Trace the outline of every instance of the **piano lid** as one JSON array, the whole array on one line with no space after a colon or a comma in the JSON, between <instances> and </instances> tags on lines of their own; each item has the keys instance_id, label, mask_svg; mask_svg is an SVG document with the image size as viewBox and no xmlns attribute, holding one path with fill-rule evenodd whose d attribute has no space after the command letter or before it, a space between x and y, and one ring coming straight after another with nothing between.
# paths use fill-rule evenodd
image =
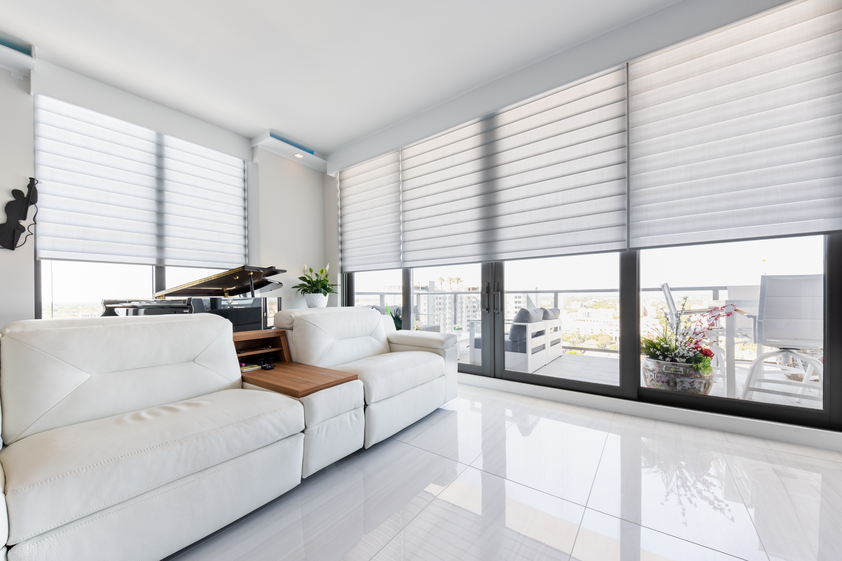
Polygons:
<instances>
[{"instance_id":1,"label":"piano lid","mask_svg":"<svg viewBox=\"0 0 842 561\"><path fill-rule=\"evenodd\" d=\"M242 266L237 268L201 279L173 288L155 293L153 298L162 299L169 297L229 297L244 294L249 294L253 296L252 292L272 284L278 287L283 286L280 282L269 280L268 277L284 273L287 271L271 267Z\"/></svg>"}]
</instances>

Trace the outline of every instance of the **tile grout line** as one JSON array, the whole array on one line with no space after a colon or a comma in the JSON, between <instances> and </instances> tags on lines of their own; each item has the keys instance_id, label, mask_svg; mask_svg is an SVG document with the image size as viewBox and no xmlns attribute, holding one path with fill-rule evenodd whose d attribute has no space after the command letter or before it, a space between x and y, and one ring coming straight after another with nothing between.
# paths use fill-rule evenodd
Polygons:
<instances>
[{"instance_id":1,"label":"tile grout line","mask_svg":"<svg viewBox=\"0 0 842 561\"><path fill-rule=\"evenodd\" d=\"M737 479L726 456L726 452L719 445L718 447L720 453L725 461L725 466L728 473L733 480L741 501L752 524L752 528L754 529L760 545L767 560L771 559L761 536L756 526L756 522L749 509L744 496L738 484Z\"/></svg>"},{"instance_id":2,"label":"tile grout line","mask_svg":"<svg viewBox=\"0 0 842 561\"><path fill-rule=\"evenodd\" d=\"M449 457L444 455L437 452L434 452L408 442L398 441L409 446L411 446L421 451L429 453L437 456L444 459L455 462L455 463L464 465L468 468L473 466L471 464L477 460L482 454L481 452L469 462L463 462Z\"/></svg>"},{"instance_id":3,"label":"tile grout line","mask_svg":"<svg viewBox=\"0 0 842 561\"><path fill-rule=\"evenodd\" d=\"M660 530L641 523L636 522L604 511L597 508L585 505L585 509L594 511L629 524L633 524L639 527L686 542L705 549L718 552L733 558L738 559L747 560L745 558L714 547ZM762 548L767 560L770 559L759 533L755 525L753 517L747 512L753 528ZM721 447L719 442L714 442L718 451L724 458L725 454ZM726 468L736 484L736 479L730 469L730 466L726 460ZM748 511L748 508L742 495L737 487L743 507ZM596 476L589 492L588 503L595 483ZM597 474L599 470L599 465L598 463ZM600 460L600 465L602 460L602 454ZM606 445L608 440L606 437Z\"/></svg>"},{"instance_id":4,"label":"tile grout line","mask_svg":"<svg viewBox=\"0 0 842 561\"><path fill-rule=\"evenodd\" d=\"M564 501L571 504L587 508L587 505L579 503L568 498L562 497L538 488L510 479L507 477L503 477L485 469L471 465L483 454L481 452L469 463L462 462L440 454L403 441L397 441L413 447L417 449L466 466L462 471L471 468L488 474L531 490L556 499ZM504 432L510 430L517 424L513 423ZM597 477L595 472L594 479ZM598 472L598 464L597 465Z\"/></svg>"},{"instance_id":5,"label":"tile grout line","mask_svg":"<svg viewBox=\"0 0 842 561\"><path fill-rule=\"evenodd\" d=\"M440 457L451 461L455 461L456 464L460 464L464 466L464 468L458 472L457 476L452 481L442 488L440 492L435 495L431 501L420 510L415 515L408 519L398 532L370 557L367 559L370 561L379 555L383 551L398 537L403 534L407 527L433 504L440 496L443 493L458 479L458 477L468 469L471 465L456 461L436 453L425 450L416 446L412 446L417 449ZM404 444L411 445L405 442L397 441Z\"/></svg>"},{"instance_id":6,"label":"tile grout line","mask_svg":"<svg viewBox=\"0 0 842 561\"><path fill-rule=\"evenodd\" d=\"M577 530L576 535L574 538L568 558L568 561L573 561L573 552L575 551L575 547L581 530L584 519L584 517L587 512L587 507L583 507L583 510Z\"/></svg>"},{"instance_id":7,"label":"tile grout line","mask_svg":"<svg viewBox=\"0 0 842 561\"><path fill-rule=\"evenodd\" d=\"M732 558L744 561L749 561L745 558L711 546L661 530L615 515L593 507L585 507L586 511L590 510L603 515L627 524L632 524L638 527L690 544L711 551L717 552ZM762 553L766 554L765 546Z\"/></svg>"},{"instance_id":8,"label":"tile grout line","mask_svg":"<svg viewBox=\"0 0 842 561\"><path fill-rule=\"evenodd\" d=\"M592 482L585 503L580 521L571 549L568 560L572 561L577 541L582 528L584 517L588 510L588 505L602 461L604 456L604 452L607 445L608 435L606 435L600 455L600 459L597 463Z\"/></svg>"},{"instance_id":9,"label":"tile grout line","mask_svg":"<svg viewBox=\"0 0 842 561\"><path fill-rule=\"evenodd\" d=\"M598 463L597 461L596 467L591 485L589 489L588 495L585 502L585 508L587 508L599 471L599 469L601 466L601 462L603 461L605 448L607 447L607 442L609 438L609 434L606 434L602 449L600 453L600 457Z\"/></svg>"},{"instance_id":10,"label":"tile grout line","mask_svg":"<svg viewBox=\"0 0 842 561\"><path fill-rule=\"evenodd\" d=\"M496 474L483 468L480 468L472 465L482 454L481 452L472 462L468 467L491 475L520 486L553 498L564 501L568 503L586 508L586 504L581 504L568 498L561 497L557 495L521 482L516 481ZM512 423L512 425L506 429L505 433L517 424L516 423ZM597 477L595 473L594 478Z\"/></svg>"}]
</instances>

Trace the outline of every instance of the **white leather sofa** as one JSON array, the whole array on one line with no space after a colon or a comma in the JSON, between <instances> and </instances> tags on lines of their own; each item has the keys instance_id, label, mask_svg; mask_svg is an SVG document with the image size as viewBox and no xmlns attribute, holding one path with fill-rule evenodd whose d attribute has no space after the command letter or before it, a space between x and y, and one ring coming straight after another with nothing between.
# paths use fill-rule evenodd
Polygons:
<instances>
[{"instance_id":1,"label":"white leather sofa","mask_svg":"<svg viewBox=\"0 0 842 561\"><path fill-rule=\"evenodd\" d=\"M346 307L281 311L275 315L275 327L286 330L293 361L357 374L364 388L364 446L368 448L396 433L427 415L457 395L457 351L455 335L430 332L396 331L392 319L369 308ZM333 436L339 442L344 438L340 432Z\"/></svg>"},{"instance_id":2,"label":"white leather sofa","mask_svg":"<svg viewBox=\"0 0 842 561\"><path fill-rule=\"evenodd\" d=\"M203 315L25 321L13 323L0 330L0 389L3 448L0 452L5 500L0 527L9 561L158 560L202 538L298 485L302 476L304 412L300 402L279 394L243 389L229 322L213 315Z\"/></svg>"}]
</instances>

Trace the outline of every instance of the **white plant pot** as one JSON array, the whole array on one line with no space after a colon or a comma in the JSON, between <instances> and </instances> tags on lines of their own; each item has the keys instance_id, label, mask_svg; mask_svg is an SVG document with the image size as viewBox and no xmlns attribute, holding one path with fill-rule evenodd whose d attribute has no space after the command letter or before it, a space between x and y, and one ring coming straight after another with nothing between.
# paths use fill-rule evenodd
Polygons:
<instances>
[{"instance_id":1,"label":"white plant pot","mask_svg":"<svg viewBox=\"0 0 842 561\"><path fill-rule=\"evenodd\" d=\"M329 298L325 295L320 293L315 294L304 294L304 297L307 304L308 308L319 308L326 307Z\"/></svg>"}]
</instances>

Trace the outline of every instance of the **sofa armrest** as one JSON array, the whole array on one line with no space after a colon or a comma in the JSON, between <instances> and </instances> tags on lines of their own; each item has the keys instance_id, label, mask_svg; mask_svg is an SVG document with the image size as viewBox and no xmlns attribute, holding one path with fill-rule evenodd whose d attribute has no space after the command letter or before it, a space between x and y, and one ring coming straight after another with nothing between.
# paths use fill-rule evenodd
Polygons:
<instances>
[{"instance_id":1,"label":"sofa armrest","mask_svg":"<svg viewBox=\"0 0 842 561\"><path fill-rule=\"evenodd\" d=\"M5 491L5 472L0 464L0 504L0 530L0 547L6 544L9 536L9 524L7 508L4 491ZM0 559L6 560L5 554L0 553Z\"/></svg>"},{"instance_id":2,"label":"sofa armrest","mask_svg":"<svg viewBox=\"0 0 842 561\"><path fill-rule=\"evenodd\" d=\"M444 350L449 348L455 346L457 339L454 334L431 332L401 330L388 334L387 338L390 346L396 345L401 346L410 346L419 347L421 351L427 349L434 350Z\"/></svg>"},{"instance_id":3,"label":"sofa armrest","mask_svg":"<svg viewBox=\"0 0 842 561\"><path fill-rule=\"evenodd\" d=\"M443 401L447 402L455 398L457 393L458 359L457 337L453 334L402 330L387 335L391 352L423 351L436 353L444 358L445 364L445 397Z\"/></svg>"}]
</instances>

